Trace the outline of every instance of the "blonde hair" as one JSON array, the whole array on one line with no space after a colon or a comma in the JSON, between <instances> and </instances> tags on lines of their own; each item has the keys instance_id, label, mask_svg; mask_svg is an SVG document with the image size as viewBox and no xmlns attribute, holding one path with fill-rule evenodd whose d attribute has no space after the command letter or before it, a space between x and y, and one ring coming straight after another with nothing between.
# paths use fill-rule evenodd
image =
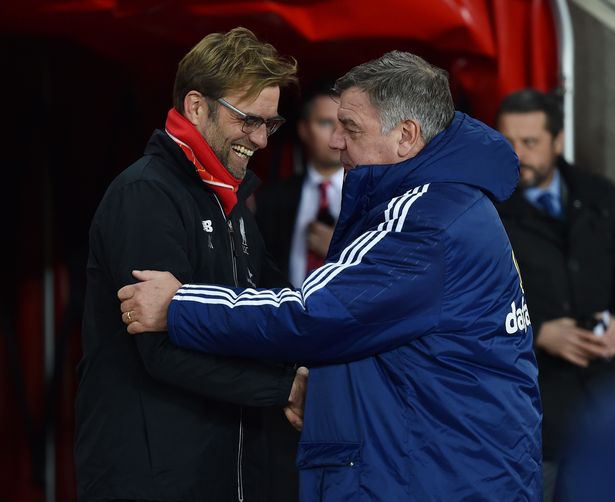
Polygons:
<instances>
[{"instance_id":1,"label":"blonde hair","mask_svg":"<svg viewBox=\"0 0 615 502\"><path fill-rule=\"evenodd\" d=\"M230 90L245 90L245 97L257 97L265 87L276 86L283 87L290 84L297 84L297 62L294 58L280 56L272 45L258 40L252 31L239 26L226 33L213 33L205 37L188 52L179 63L173 90L173 105L180 113L184 112L183 102L187 93L193 89L214 100L223 96Z\"/></svg>"}]
</instances>

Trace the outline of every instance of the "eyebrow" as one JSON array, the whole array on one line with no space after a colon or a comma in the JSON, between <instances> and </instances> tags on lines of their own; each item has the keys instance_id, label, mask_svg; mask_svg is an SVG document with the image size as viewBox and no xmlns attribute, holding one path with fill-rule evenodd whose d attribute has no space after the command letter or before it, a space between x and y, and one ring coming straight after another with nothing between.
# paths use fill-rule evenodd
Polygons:
<instances>
[{"instance_id":1,"label":"eyebrow","mask_svg":"<svg viewBox=\"0 0 615 502\"><path fill-rule=\"evenodd\" d=\"M220 97L217 101L227 108L233 111L237 114L245 119L246 118L260 119L266 122L276 120L286 120L281 115L277 114L274 116L266 118L259 115L254 114L247 112L245 112L239 109L225 99Z\"/></svg>"},{"instance_id":2,"label":"eyebrow","mask_svg":"<svg viewBox=\"0 0 615 502\"><path fill-rule=\"evenodd\" d=\"M359 124L358 124L353 120L349 118L345 118L341 119L338 119L340 123L345 126L349 126L359 127Z\"/></svg>"},{"instance_id":3,"label":"eyebrow","mask_svg":"<svg viewBox=\"0 0 615 502\"><path fill-rule=\"evenodd\" d=\"M263 116L250 113L244 112L246 117L261 119L266 120L264 121L277 120L283 119L285 118L278 114L270 117L265 117Z\"/></svg>"}]
</instances>

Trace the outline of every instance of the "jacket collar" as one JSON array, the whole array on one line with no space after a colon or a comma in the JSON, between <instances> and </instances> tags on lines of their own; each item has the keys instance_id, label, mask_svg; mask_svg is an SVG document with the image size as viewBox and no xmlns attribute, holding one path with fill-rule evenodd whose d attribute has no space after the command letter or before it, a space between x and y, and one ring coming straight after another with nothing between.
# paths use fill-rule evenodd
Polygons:
<instances>
[{"instance_id":1,"label":"jacket collar","mask_svg":"<svg viewBox=\"0 0 615 502\"><path fill-rule=\"evenodd\" d=\"M365 212L378 205L413 188L424 184L437 182L460 183L473 186L481 190L494 201L503 201L512 194L518 182L519 170L518 159L507 140L499 133L481 122L457 111L450 125L438 135L414 158L395 164L358 166L347 174L344 184L342 213L359 211Z\"/></svg>"},{"instance_id":2,"label":"jacket collar","mask_svg":"<svg viewBox=\"0 0 615 502\"><path fill-rule=\"evenodd\" d=\"M208 186L202 182L192 163L188 160L183 152L173 140L163 130L155 130L145 148L144 154L156 156L166 160L165 165L170 169L176 172L188 182L198 185L204 190L208 192L212 192ZM252 171L248 170L239 187L237 194L238 200L244 201L257 189L261 182L260 180Z\"/></svg>"}]
</instances>

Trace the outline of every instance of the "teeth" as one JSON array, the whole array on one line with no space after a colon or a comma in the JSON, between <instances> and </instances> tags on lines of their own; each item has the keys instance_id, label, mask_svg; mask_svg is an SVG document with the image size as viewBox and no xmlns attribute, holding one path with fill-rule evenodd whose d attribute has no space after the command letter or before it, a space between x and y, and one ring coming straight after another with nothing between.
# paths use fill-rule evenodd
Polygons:
<instances>
[{"instance_id":1,"label":"teeth","mask_svg":"<svg viewBox=\"0 0 615 502\"><path fill-rule=\"evenodd\" d=\"M254 151L247 148L241 145L232 145L232 150L240 156L245 158L249 158L253 155Z\"/></svg>"}]
</instances>

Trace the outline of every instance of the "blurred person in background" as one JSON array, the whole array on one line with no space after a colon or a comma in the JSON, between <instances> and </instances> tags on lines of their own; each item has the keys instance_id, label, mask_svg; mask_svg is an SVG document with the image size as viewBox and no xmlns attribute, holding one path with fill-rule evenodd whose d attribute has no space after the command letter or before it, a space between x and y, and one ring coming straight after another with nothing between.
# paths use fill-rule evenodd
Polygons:
<instances>
[{"instance_id":1,"label":"blurred person in background","mask_svg":"<svg viewBox=\"0 0 615 502\"><path fill-rule=\"evenodd\" d=\"M552 501L561 452L570 440L570 418L590 403L594 383L603 377L615 374L615 322L610 322L615 305L615 188L608 180L571 165L562 158L563 144L563 116L560 101L555 95L532 89L525 89L506 96L499 109L497 126L514 148L520 160L520 184L512 197L498 208L520 266L535 335L535 349L539 366L539 378L544 415L543 424L544 483L546 502Z\"/></svg>"},{"instance_id":2,"label":"blurred person in background","mask_svg":"<svg viewBox=\"0 0 615 502\"><path fill-rule=\"evenodd\" d=\"M299 287L310 272L323 264L333 233L334 226L340 212L343 175L339 152L329 147L329 141L337 119L338 104L332 93L333 82L317 84L306 96L298 123L297 130L305 155L301 173L264 187L256 196L256 218L268 250L295 287Z\"/></svg>"}]
</instances>

